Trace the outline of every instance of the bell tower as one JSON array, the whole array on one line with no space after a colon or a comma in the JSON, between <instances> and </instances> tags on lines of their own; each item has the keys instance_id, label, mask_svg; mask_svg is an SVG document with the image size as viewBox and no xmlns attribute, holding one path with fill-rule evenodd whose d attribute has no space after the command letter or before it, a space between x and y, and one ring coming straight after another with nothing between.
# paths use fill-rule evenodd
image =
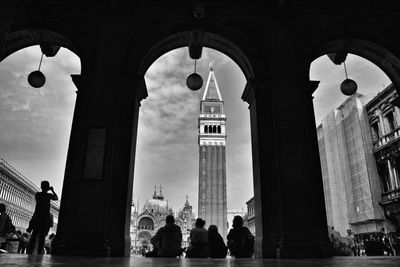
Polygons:
<instances>
[{"instance_id":1,"label":"bell tower","mask_svg":"<svg viewBox=\"0 0 400 267\"><path fill-rule=\"evenodd\" d=\"M198 129L199 127L199 182L198 211L199 217L206 221L206 227L212 224L217 225L219 232L225 240L227 233L227 208L226 185L226 164L225 147L227 135L226 134L226 117L224 113L224 103L219 90L212 63L210 63L210 69L208 78L203 96L200 102L200 111Z\"/></svg>"}]
</instances>

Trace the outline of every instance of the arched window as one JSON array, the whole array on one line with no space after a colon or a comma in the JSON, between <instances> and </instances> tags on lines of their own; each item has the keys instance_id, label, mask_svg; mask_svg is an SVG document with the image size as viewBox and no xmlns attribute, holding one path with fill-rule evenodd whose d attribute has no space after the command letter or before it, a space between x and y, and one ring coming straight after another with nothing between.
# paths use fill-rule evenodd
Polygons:
<instances>
[{"instance_id":1,"label":"arched window","mask_svg":"<svg viewBox=\"0 0 400 267\"><path fill-rule=\"evenodd\" d=\"M205 125L204 128L204 132L207 133L208 133L208 125Z\"/></svg>"},{"instance_id":2,"label":"arched window","mask_svg":"<svg viewBox=\"0 0 400 267\"><path fill-rule=\"evenodd\" d=\"M217 130L218 133L221 133L221 127L222 126L218 125Z\"/></svg>"},{"instance_id":3,"label":"arched window","mask_svg":"<svg viewBox=\"0 0 400 267\"><path fill-rule=\"evenodd\" d=\"M216 127L216 125L214 125L213 128L213 133L216 133L217 132Z\"/></svg>"}]
</instances>

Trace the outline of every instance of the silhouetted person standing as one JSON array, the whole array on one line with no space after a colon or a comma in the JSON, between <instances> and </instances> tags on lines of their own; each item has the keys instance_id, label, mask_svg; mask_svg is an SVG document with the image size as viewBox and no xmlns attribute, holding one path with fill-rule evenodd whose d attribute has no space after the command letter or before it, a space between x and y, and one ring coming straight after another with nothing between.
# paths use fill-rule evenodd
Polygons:
<instances>
[{"instance_id":1,"label":"silhouetted person standing","mask_svg":"<svg viewBox=\"0 0 400 267\"><path fill-rule=\"evenodd\" d=\"M218 233L218 229L216 225L210 225L208 229L208 237L209 249L210 253L209 254L210 258L225 258L227 254L227 248L223 240L222 236Z\"/></svg>"},{"instance_id":2,"label":"silhouetted person standing","mask_svg":"<svg viewBox=\"0 0 400 267\"><path fill-rule=\"evenodd\" d=\"M241 216L235 216L233 220L233 224L232 225L233 229L231 229L227 237L228 241L228 247L232 255L236 258L245 258L252 257L254 252L254 237L251 233L248 228L243 226L243 220Z\"/></svg>"},{"instance_id":3,"label":"silhouetted person standing","mask_svg":"<svg viewBox=\"0 0 400 267\"><path fill-rule=\"evenodd\" d=\"M32 234L28 244L27 251L28 254L32 254L37 247L37 254L43 254L45 242L45 238L49 231L52 224L52 216L50 213L50 200L58 200L58 196L54 191L53 187L51 187L48 181L41 181L41 187L42 191L35 194L36 203L35 210L28 227L27 232L32 232ZM52 193L48 193L49 190Z\"/></svg>"},{"instance_id":4,"label":"silhouetted person standing","mask_svg":"<svg viewBox=\"0 0 400 267\"><path fill-rule=\"evenodd\" d=\"M182 255L182 247L181 249L182 237L181 228L175 224L175 218L171 215L167 215L166 220L166 225L160 228L157 232L155 236L151 239L151 243L153 244L156 249L158 256L163 257L176 257Z\"/></svg>"}]
</instances>

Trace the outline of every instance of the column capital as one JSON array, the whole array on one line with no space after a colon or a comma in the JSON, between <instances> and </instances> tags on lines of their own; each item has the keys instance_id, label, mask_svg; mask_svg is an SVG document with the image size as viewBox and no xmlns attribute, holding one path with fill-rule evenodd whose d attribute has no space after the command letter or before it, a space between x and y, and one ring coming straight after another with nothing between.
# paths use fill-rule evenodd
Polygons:
<instances>
[{"instance_id":1,"label":"column capital","mask_svg":"<svg viewBox=\"0 0 400 267\"><path fill-rule=\"evenodd\" d=\"M251 108L255 101L256 95L256 91L257 91L263 88L266 88L267 81L263 80L258 80L250 79L249 81L248 79L244 90L241 99L249 104L249 108Z\"/></svg>"},{"instance_id":2,"label":"column capital","mask_svg":"<svg viewBox=\"0 0 400 267\"><path fill-rule=\"evenodd\" d=\"M147 86L143 75L139 76L137 76L137 85L136 89L137 93L137 98L138 102L141 102L141 100L146 99L148 95L147 88Z\"/></svg>"},{"instance_id":3,"label":"column capital","mask_svg":"<svg viewBox=\"0 0 400 267\"><path fill-rule=\"evenodd\" d=\"M249 104L249 108L251 107L255 99L255 91L253 86L251 82L252 81L247 81L246 85L241 97L243 101L247 102Z\"/></svg>"},{"instance_id":4,"label":"column capital","mask_svg":"<svg viewBox=\"0 0 400 267\"><path fill-rule=\"evenodd\" d=\"M145 83L144 75L126 75L123 79L123 85L122 83L123 88L130 90L134 87L135 87L136 93L136 99L140 104L141 100L146 99L148 95L146 81Z\"/></svg>"}]
</instances>

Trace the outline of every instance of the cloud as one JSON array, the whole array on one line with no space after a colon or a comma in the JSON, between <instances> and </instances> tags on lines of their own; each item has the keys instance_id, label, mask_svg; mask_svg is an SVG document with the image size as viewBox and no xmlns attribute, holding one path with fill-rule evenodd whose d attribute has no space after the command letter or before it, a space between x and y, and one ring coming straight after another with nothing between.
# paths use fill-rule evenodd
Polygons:
<instances>
[{"instance_id":1,"label":"cloud","mask_svg":"<svg viewBox=\"0 0 400 267\"><path fill-rule=\"evenodd\" d=\"M52 58L44 57L41 69L46 76L46 83L43 88L37 89L30 87L27 82L27 75L38 67L41 54L39 46L34 46L19 51L11 55L0 64L0 119L1 123L0 134L0 144L1 156L12 164L23 173L29 176L36 185L44 178L48 179L53 183L57 191L61 193L61 188L69 139L73 111L75 103L76 91L69 74L80 73L79 58L71 52L62 48L56 56Z\"/></svg>"}]
</instances>

